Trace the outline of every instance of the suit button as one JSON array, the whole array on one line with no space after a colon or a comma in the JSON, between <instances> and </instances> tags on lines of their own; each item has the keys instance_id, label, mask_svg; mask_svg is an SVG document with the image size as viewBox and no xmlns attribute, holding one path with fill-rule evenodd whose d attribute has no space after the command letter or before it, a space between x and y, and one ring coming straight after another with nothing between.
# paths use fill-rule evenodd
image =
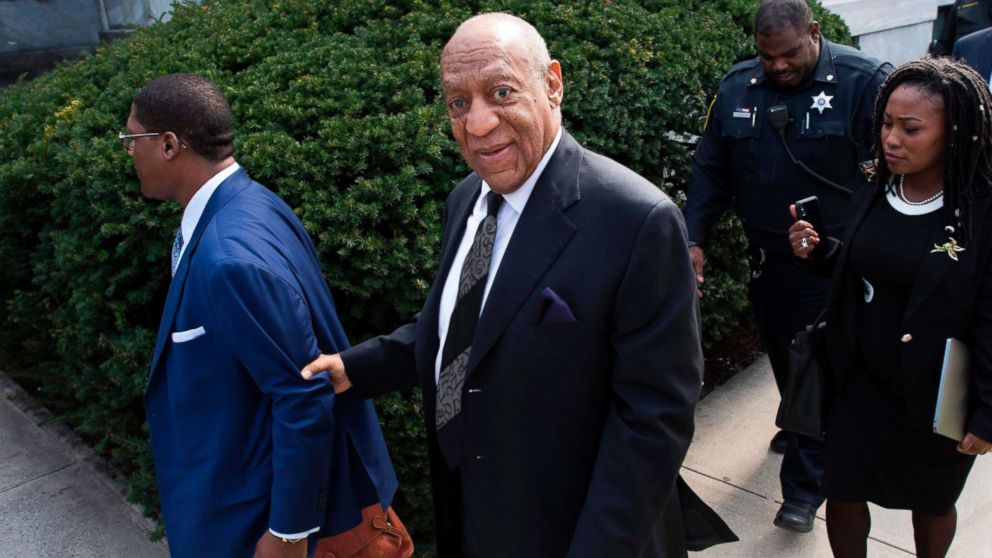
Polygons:
<instances>
[{"instance_id":1,"label":"suit button","mask_svg":"<svg viewBox=\"0 0 992 558\"><path fill-rule=\"evenodd\" d=\"M476 461L482 461L488 458L488 456L480 455L475 456L475 458Z\"/></svg>"},{"instance_id":2,"label":"suit button","mask_svg":"<svg viewBox=\"0 0 992 558\"><path fill-rule=\"evenodd\" d=\"M901 342L906 343L910 342L912 339L912 335L910 334L905 334L900 338Z\"/></svg>"}]
</instances>

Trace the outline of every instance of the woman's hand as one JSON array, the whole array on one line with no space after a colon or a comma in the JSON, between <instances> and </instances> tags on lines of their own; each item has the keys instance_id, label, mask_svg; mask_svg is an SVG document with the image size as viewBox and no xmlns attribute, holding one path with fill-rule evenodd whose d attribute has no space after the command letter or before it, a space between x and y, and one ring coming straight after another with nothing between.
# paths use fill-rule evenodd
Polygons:
<instances>
[{"instance_id":1,"label":"woman's hand","mask_svg":"<svg viewBox=\"0 0 992 558\"><path fill-rule=\"evenodd\" d=\"M818 232L814 230L811 224L805 221L797 220L789 229L789 241L794 255L799 258L806 259L820 241ZM790 213L794 219L798 219L795 206L793 203L789 208Z\"/></svg>"},{"instance_id":2,"label":"woman's hand","mask_svg":"<svg viewBox=\"0 0 992 558\"><path fill-rule=\"evenodd\" d=\"M967 433L963 440L958 444L957 449L958 452L968 455L983 455L992 450L992 444L971 433Z\"/></svg>"}]
</instances>

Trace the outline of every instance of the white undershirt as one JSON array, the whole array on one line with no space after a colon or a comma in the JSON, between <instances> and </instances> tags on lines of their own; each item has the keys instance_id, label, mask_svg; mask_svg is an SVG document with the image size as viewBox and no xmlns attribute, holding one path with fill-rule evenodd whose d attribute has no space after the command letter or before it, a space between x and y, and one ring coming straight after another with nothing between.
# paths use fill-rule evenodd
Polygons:
<instances>
[{"instance_id":1,"label":"white undershirt","mask_svg":"<svg viewBox=\"0 0 992 558\"><path fill-rule=\"evenodd\" d=\"M937 199L922 205L917 205L909 204L899 196L897 192L899 186L895 185L887 192L886 198L891 207L901 214L911 216L915 216L927 214L937 210L943 207L943 196L939 196Z\"/></svg>"},{"instance_id":2,"label":"white undershirt","mask_svg":"<svg viewBox=\"0 0 992 558\"><path fill-rule=\"evenodd\" d=\"M562 131L560 127L553 142L530 177L516 190L503 196L504 202L498 211L496 235L488 274L480 307L480 315L485 306L487 298L507 246L522 212L539 178L560 142ZM491 191L490 186L483 180L480 192L471 214L468 218L464 234L444 284L439 307L438 333L440 341L435 363L435 381L439 378L443 350L450 319L456 302L460 272L473 242L479 224L486 218L488 210L485 196Z\"/></svg>"}]
</instances>

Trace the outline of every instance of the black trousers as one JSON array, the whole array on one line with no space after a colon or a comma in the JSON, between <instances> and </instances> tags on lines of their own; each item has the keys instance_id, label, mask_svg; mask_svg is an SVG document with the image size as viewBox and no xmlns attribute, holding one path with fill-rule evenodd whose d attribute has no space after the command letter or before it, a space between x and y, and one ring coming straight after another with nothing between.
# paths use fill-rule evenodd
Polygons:
<instances>
[{"instance_id":1,"label":"black trousers","mask_svg":"<svg viewBox=\"0 0 992 558\"><path fill-rule=\"evenodd\" d=\"M459 512L439 514L437 549L439 558L491 558L507 556L502 550L490 548L480 540L468 518L471 514L466 510L475 504L466 497L462 487L464 481L459 468L449 473L442 479L443 491L435 491L435 497L447 498L446 502L435 502L436 511L440 508ZM684 514L688 512L693 519L697 535L703 537L706 546L737 540L732 532L728 535L724 533L712 534L715 522L727 528L719 518L714 519L698 515L708 512L715 515L686 485L685 489L699 502L689 502L690 510L683 510L677 485L672 491L667 505L653 531L641 558L688 558L688 552ZM525 548L526 555L546 558L556 558L537 548ZM528 541L519 541L516 543L526 545Z\"/></svg>"},{"instance_id":2,"label":"black trousers","mask_svg":"<svg viewBox=\"0 0 992 558\"><path fill-rule=\"evenodd\" d=\"M787 379L789 346L796 332L813 322L825 306L829 287L829 279L797 265L791 256L777 254L752 247L749 254L751 277L749 288L750 299L754 308L760 337L768 355L779 392L783 390ZM810 503L815 509L822 504L823 498L820 494L820 484L823 474L824 442L823 437L811 437L789 433L789 443L780 472L780 480L784 499Z\"/></svg>"}]
</instances>

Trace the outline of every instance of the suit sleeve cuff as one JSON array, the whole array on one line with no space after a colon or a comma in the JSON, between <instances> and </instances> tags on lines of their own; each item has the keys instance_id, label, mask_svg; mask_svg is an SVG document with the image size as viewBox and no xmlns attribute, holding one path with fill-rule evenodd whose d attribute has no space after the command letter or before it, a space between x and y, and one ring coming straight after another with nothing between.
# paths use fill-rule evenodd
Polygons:
<instances>
[{"instance_id":1,"label":"suit sleeve cuff","mask_svg":"<svg viewBox=\"0 0 992 558\"><path fill-rule=\"evenodd\" d=\"M270 528L269 531L271 534L278 538L283 538L291 540L301 539L305 538L311 534L319 531L320 527L318 526L308 530L308 531L290 534L284 534L276 531Z\"/></svg>"},{"instance_id":2,"label":"suit sleeve cuff","mask_svg":"<svg viewBox=\"0 0 992 558\"><path fill-rule=\"evenodd\" d=\"M967 431L981 438L987 442L992 441L992 410L980 407L974 411L968 422Z\"/></svg>"}]
</instances>

